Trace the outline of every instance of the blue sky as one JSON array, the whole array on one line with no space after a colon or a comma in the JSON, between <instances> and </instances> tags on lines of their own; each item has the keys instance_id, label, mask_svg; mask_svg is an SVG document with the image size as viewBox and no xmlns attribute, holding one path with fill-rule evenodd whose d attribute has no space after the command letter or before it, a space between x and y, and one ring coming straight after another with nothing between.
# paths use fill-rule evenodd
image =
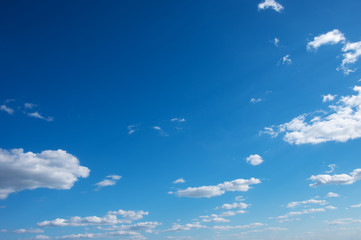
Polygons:
<instances>
[{"instance_id":1,"label":"blue sky","mask_svg":"<svg viewBox=\"0 0 361 240\"><path fill-rule=\"evenodd\" d=\"M361 232L361 163L361 59L360 1L262 0L210 1L2 1L0 9L0 64L0 239L215 239L331 239L357 240Z\"/></svg>"}]
</instances>

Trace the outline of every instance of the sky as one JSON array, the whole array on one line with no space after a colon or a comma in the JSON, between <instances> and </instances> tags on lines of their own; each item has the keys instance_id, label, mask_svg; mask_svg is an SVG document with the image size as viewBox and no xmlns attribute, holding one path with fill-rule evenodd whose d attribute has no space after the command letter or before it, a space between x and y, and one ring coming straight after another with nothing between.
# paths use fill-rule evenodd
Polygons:
<instances>
[{"instance_id":1,"label":"sky","mask_svg":"<svg viewBox=\"0 0 361 240\"><path fill-rule=\"evenodd\" d=\"M361 57L360 0L308 0L136 1L23 1L13 0L0 3L0 213L0 239L12 240L59 239L204 240L261 239L324 240L358 240L361 233Z\"/></svg>"}]
</instances>

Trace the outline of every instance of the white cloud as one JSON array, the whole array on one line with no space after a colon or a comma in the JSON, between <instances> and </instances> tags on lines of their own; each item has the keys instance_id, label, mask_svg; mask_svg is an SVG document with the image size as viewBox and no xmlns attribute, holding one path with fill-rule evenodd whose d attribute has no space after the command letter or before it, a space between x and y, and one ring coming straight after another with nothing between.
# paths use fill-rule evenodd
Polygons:
<instances>
[{"instance_id":1,"label":"white cloud","mask_svg":"<svg viewBox=\"0 0 361 240\"><path fill-rule=\"evenodd\" d=\"M25 109L31 109L37 106L36 104L30 103L25 103L24 106Z\"/></svg>"},{"instance_id":2,"label":"white cloud","mask_svg":"<svg viewBox=\"0 0 361 240\"><path fill-rule=\"evenodd\" d=\"M188 231L192 229L198 229L207 228L207 226L203 225L202 224L198 222L193 222L195 223L191 223L183 225L182 225L175 223L174 223L170 229L167 229L163 231L165 232L173 232L184 231Z\"/></svg>"},{"instance_id":3,"label":"white cloud","mask_svg":"<svg viewBox=\"0 0 361 240\"><path fill-rule=\"evenodd\" d=\"M50 239L50 237L45 235L38 235L33 238L36 240L45 240Z\"/></svg>"},{"instance_id":4,"label":"white cloud","mask_svg":"<svg viewBox=\"0 0 361 240\"><path fill-rule=\"evenodd\" d=\"M336 164L330 164L327 166L331 169L328 171L325 172L327 173L331 173L335 171Z\"/></svg>"},{"instance_id":5,"label":"white cloud","mask_svg":"<svg viewBox=\"0 0 361 240\"><path fill-rule=\"evenodd\" d=\"M152 128L157 131L158 131L161 136L168 136L168 134L164 131L163 130L161 127L157 126L153 126Z\"/></svg>"},{"instance_id":6,"label":"white cloud","mask_svg":"<svg viewBox=\"0 0 361 240\"><path fill-rule=\"evenodd\" d=\"M251 189L250 185L258 184L262 182L258 179L252 178L247 180L243 179L237 179L230 182L226 182L216 185L212 186L190 187L186 189L182 190L178 190L175 194L179 197L202 198L202 197L209 198L222 195L226 193L228 191L234 192L235 191L240 191L245 192Z\"/></svg>"},{"instance_id":7,"label":"white cloud","mask_svg":"<svg viewBox=\"0 0 361 240\"><path fill-rule=\"evenodd\" d=\"M246 229L260 227L265 226L265 224L261 223L250 223L252 224L242 225L225 226L213 226L212 229L219 231L224 231L238 229Z\"/></svg>"},{"instance_id":8,"label":"white cloud","mask_svg":"<svg viewBox=\"0 0 361 240\"><path fill-rule=\"evenodd\" d=\"M361 54L361 41L358 42L348 43L345 44L345 45L342 49L343 54L343 58L340 69L342 69L346 75L347 74L348 74L355 71L355 69L350 69L348 65L353 64L360 58Z\"/></svg>"},{"instance_id":9,"label":"white cloud","mask_svg":"<svg viewBox=\"0 0 361 240\"><path fill-rule=\"evenodd\" d=\"M176 122L186 122L186 119L184 118L173 118L169 121Z\"/></svg>"},{"instance_id":10,"label":"white cloud","mask_svg":"<svg viewBox=\"0 0 361 240\"><path fill-rule=\"evenodd\" d=\"M241 202L240 203L224 204L220 207L217 208L220 209L228 209L226 210L233 209L245 209L249 207L249 205L245 203Z\"/></svg>"},{"instance_id":11,"label":"white cloud","mask_svg":"<svg viewBox=\"0 0 361 240\"><path fill-rule=\"evenodd\" d=\"M264 10L270 8L278 12L281 12L284 8L283 6L274 0L266 0L263 2L258 4L258 9L260 10Z\"/></svg>"},{"instance_id":12,"label":"white cloud","mask_svg":"<svg viewBox=\"0 0 361 240\"><path fill-rule=\"evenodd\" d=\"M39 112L35 111L37 112L28 113L27 115L30 117L31 117L44 120L47 121L52 121L55 119L52 117L46 117L42 116Z\"/></svg>"},{"instance_id":13,"label":"white cloud","mask_svg":"<svg viewBox=\"0 0 361 240\"><path fill-rule=\"evenodd\" d=\"M361 86L355 86L353 90L358 93L355 95L341 97L337 104L329 106L331 113L325 113L324 116L318 116L308 120L306 113L295 118L291 121L277 126L267 127L263 133L269 134L273 137L277 136L281 133L285 133L283 139L290 144L309 144L307 143L315 144L332 141L339 142L345 142L351 139L361 138Z\"/></svg>"},{"instance_id":14,"label":"white cloud","mask_svg":"<svg viewBox=\"0 0 361 240\"><path fill-rule=\"evenodd\" d=\"M328 95L324 95L322 96L323 98L322 102L324 103L327 102L334 101L334 100L337 95L333 95L329 94Z\"/></svg>"},{"instance_id":15,"label":"white cloud","mask_svg":"<svg viewBox=\"0 0 361 240\"><path fill-rule=\"evenodd\" d=\"M177 179L171 183L175 184L184 183L187 182L182 178L178 178L180 179Z\"/></svg>"},{"instance_id":16,"label":"white cloud","mask_svg":"<svg viewBox=\"0 0 361 240\"><path fill-rule=\"evenodd\" d=\"M354 208L360 208L361 206L361 202L360 204L352 205L349 207Z\"/></svg>"},{"instance_id":17,"label":"white cloud","mask_svg":"<svg viewBox=\"0 0 361 240\"><path fill-rule=\"evenodd\" d=\"M274 41L273 42L276 47L278 47L280 42L281 41L277 38L274 38Z\"/></svg>"},{"instance_id":18,"label":"white cloud","mask_svg":"<svg viewBox=\"0 0 361 240\"><path fill-rule=\"evenodd\" d=\"M361 220L357 219L347 218L343 218L345 219L338 219L331 221L325 221L330 225L344 225L354 223L361 223Z\"/></svg>"},{"instance_id":19,"label":"white cloud","mask_svg":"<svg viewBox=\"0 0 361 240\"><path fill-rule=\"evenodd\" d=\"M41 229L33 229L31 228L27 229L21 228L23 229L18 229L13 231L13 233L19 234L32 233L42 233L45 231Z\"/></svg>"},{"instance_id":20,"label":"white cloud","mask_svg":"<svg viewBox=\"0 0 361 240\"><path fill-rule=\"evenodd\" d=\"M214 222L218 223L225 222L230 222L230 220L220 217L216 217L212 218L207 218L202 220L202 222Z\"/></svg>"},{"instance_id":21,"label":"white cloud","mask_svg":"<svg viewBox=\"0 0 361 240\"><path fill-rule=\"evenodd\" d=\"M127 240L133 239L142 240L147 239L139 233L138 232L130 231L115 231L117 232L97 233L92 233L72 234L59 237L54 238L57 239L72 239L70 240L77 239L101 239L118 238L124 239L125 236Z\"/></svg>"},{"instance_id":22,"label":"white cloud","mask_svg":"<svg viewBox=\"0 0 361 240\"><path fill-rule=\"evenodd\" d=\"M106 177L106 178L99 182L95 184L97 187L102 188L100 187L112 186L116 184L122 177L118 175L110 175Z\"/></svg>"},{"instance_id":23,"label":"white cloud","mask_svg":"<svg viewBox=\"0 0 361 240\"><path fill-rule=\"evenodd\" d=\"M106 216L102 217L93 216L83 217L76 216L69 219L58 218L54 220L48 221L44 221L36 224L40 227L57 227L78 226L101 225L113 225L123 223L129 223L143 218L143 216L148 215L148 212L142 211L143 210L137 211L131 211L119 210L117 211L112 211L108 212ZM122 219L118 219L117 215L118 216L122 216Z\"/></svg>"},{"instance_id":24,"label":"white cloud","mask_svg":"<svg viewBox=\"0 0 361 240\"><path fill-rule=\"evenodd\" d=\"M319 200L313 199L309 199L309 200L297 202L292 202L287 205L287 208L293 208L301 205L314 204L325 205L328 203L324 200Z\"/></svg>"},{"instance_id":25,"label":"white cloud","mask_svg":"<svg viewBox=\"0 0 361 240\"><path fill-rule=\"evenodd\" d=\"M332 45L340 43L344 43L346 40L344 34L337 29L335 29L329 32L315 37L313 41L312 41L307 44L307 48L308 50L312 50L312 49L316 50L323 45Z\"/></svg>"},{"instance_id":26,"label":"white cloud","mask_svg":"<svg viewBox=\"0 0 361 240\"><path fill-rule=\"evenodd\" d=\"M292 62L292 59L291 59L289 54L288 54L283 57L281 59L282 64L289 64L287 65L292 64L293 60Z\"/></svg>"},{"instance_id":27,"label":"white cloud","mask_svg":"<svg viewBox=\"0 0 361 240\"><path fill-rule=\"evenodd\" d=\"M0 105L0 110L6 112L11 115L14 113L14 110L11 108L5 105Z\"/></svg>"},{"instance_id":28,"label":"white cloud","mask_svg":"<svg viewBox=\"0 0 361 240\"><path fill-rule=\"evenodd\" d=\"M138 130L138 125L130 125L126 128L128 128L128 134L131 135Z\"/></svg>"},{"instance_id":29,"label":"white cloud","mask_svg":"<svg viewBox=\"0 0 361 240\"><path fill-rule=\"evenodd\" d=\"M276 217L271 217L268 219L287 219L291 217L307 214L310 214L320 212L325 212L327 210L335 210L336 208L332 206L328 206L324 208L315 208L307 209L300 211L294 212L290 212L284 215Z\"/></svg>"},{"instance_id":30,"label":"white cloud","mask_svg":"<svg viewBox=\"0 0 361 240\"><path fill-rule=\"evenodd\" d=\"M264 162L263 161L263 160L261 156L257 154L253 154L255 155L250 155L246 160L248 164L249 162L249 164L254 166L259 165Z\"/></svg>"},{"instance_id":31,"label":"white cloud","mask_svg":"<svg viewBox=\"0 0 361 240\"><path fill-rule=\"evenodd\" d=\"M336 193L330 192L329 192L326 197L330 198L333 197L340 197L340 195Z\"/></svg>"},{"instance_id":32,"label":"white cloud","mask_svg":"<svg viewBox=\"0 0 361 240\"><path fill-rule=\"evenodd\" d=\"M260 102L264 100L260 98L251 98L250 101L250 103L255 104Z\"/></svg>"},{"instance_id":33,"label":"white cloud","mask_svg":"<svg viewBox=\"0 0 361 240\"><path fill-rule=\"evenodd\" d=\"M71 189L75 182L80 178L84 178L88 177L90 170L86 167L80 166L79 161L76 157L63 150L47 150L40 153L24 152L23 149L13 149L9 151L8 150L0 149L0 199L6 199L9 194L27 189L31 190L39 188L62 189Z\"/></svg>"},{"instance_id":34,"label":"white cloud","mask_svg":"<svg viewBox=\"0 0 361 240\"><path fill-rule=\"evenodd\" d=\"M309 178L309 180L311 180L315 183L310 184L310 187L314 187L322 185L332 185L330 184L339 185L347 185L352 184L357 181L361 179L361 169L355 169L354 171L349 174L345 174L325 175L327 174L321 175L314 175Z\"/></svg>"}]
</instances>

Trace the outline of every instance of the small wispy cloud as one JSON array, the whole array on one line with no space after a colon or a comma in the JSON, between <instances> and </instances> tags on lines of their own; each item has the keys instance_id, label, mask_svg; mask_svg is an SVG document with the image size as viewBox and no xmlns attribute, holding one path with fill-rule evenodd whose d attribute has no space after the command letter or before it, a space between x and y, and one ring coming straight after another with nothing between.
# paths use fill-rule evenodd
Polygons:
<instances>
[{"instance_id":1,"label":"small wispy cloud","mask_svg":"<svg viewBox=\"0 0 361 240\"><path fill-rule=\"evenodd\" d=\"M31 109L37 106L36 104L30 103L25 103L24 106L25 109Z\"/></svg>"},{"instance_id":2,"label":"small wispy cloud","mask_svg":"<svg viewBox=\"0 0 361 240\"><path fill-rule=\"evenodd\" d=\"M285 65L289 65L293 63L292 59L291 59L289 54L285 55L285 56L281 58L280 62Z\"/></svg>"},{"instance_id":3,"label":"small wispy cloud","mask_svg":"<svg viewBox=\"0 0 361 240\"><path fill-rule=\"evenodd\" d=\"M340 197L340 195L336 193L330 192L325 196L328 198L336 197Z\"/></svg>"},{"instance_id":4,"label":"small wispy cloud","mask_svg":"<svg viewBox=\"0 0 361 240\"><path fill-rule=\"evenodd\" d=\"M279 47L280 42L279 38L274 38L273 43L276 47Z\"/></svg>"},{"instance_id":5,"label":"small wispy cloud","mask_svg":"<svg viewBox=\"0 0 361 240\"><path fill-rule=\"evenodd\" d=\"M14 109L13 109L9 107L4 104L2 105L0 105L0 110L5 112L11 115L15 114L14 113Z\"/></svg>"},{"instance_id":6,"label":"small wispy cloud","mask_svg":"<svg viewBox=\"0 0 361 240\"><path fill-rule=\"evenodd\" d=\"M116 184L122 177L118 175L108 175L106 178L99 182L95 184L98 188L98 189L104 187L108 186L112 186Z\"/></svg>"},{"instance_id":7,"label":"small wispy cloud","mask_svg":"<svg viewBox=\"0 0 361 240\"><path fill-rule=\"evenodd\" d=\"M184 178L180 178L176 180L171 183L176 184L185 183L186 182Z\"/></svg>"},{"instance_id":8,"label":"small wispy cloud","mask_svg":"<svg viewBox=\"0 0 361 240\"><path fill-rule=\"evenodd\" d=\"M184 118L173 118L169 121L176 122L186 122L186 119Z\"/></svg>"},{"instance_id":9,"label":"small wispy cloud","mask_svg":"<svg viewBox=\"0 0 361 240\"><path fill-rule=\"evenodd\" d=\"M158 131L161 136L169 136L167 135L169 134L164 131L163 130L161 127L157 126L153 126L152 128L157 131Z\"/></svg>"},{"instance_id":10,"label":"small wispy cloud","mask_svg":"<svg viewBox=\"0 0 361 240\"><path fill-rule=\"evenodd\" d=\"M278 12L281 12L284 8L283 6L274 0L266 0L258 4L258 8L259 10L272 9Z\"/></svg>"},{"instance_id":11,"label":"small wispy cloud","mask_svg":"<svg viewBox=\"0 0 361 240\"><path fill-rule=\"evenodd\" d=\"M127 127L128 131L128 134L131 135L135 133L135 132L139 130L138 124L133 124L135 125L130 125Z\"/></svg>"},{"instance_id":12,"label":"small wispy cloud","mask_svg":"<svg viewBox=\"0 0 361 240\"><path fill-rule=\"evenodd\" d=\"M49 122L54 120L54 118L52 117L45 117L38 112L37 111L35 112L27 113L28 116L31 117L44 120Z\"/></svg>"},{"instance_id":13,"label":"small wispy cloud","mask_svg":"<svg viewBox=\"0 0 361 240\"><path fill-rule=\"evenodd\" d=\"M264 100L261 98L251 98L250 101L250 103L255 104L260 102Z\"/></svg>"},{"instance_id":14,"label":"small wispy cloud","mask_svg":"<svg viewBox=\"0 0 361 240\"><path fill-rule=\"evenodd\" d=\"M325 172L327 173L333 173L335 170L336 164L330 164L327 166L331 169L328 171Z\"/></svg>"}]
</instances>

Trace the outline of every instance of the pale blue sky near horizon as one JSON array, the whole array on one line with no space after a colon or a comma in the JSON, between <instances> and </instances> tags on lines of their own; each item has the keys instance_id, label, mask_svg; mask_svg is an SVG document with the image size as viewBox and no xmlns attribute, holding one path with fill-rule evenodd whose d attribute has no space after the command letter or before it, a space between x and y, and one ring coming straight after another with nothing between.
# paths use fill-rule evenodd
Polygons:
<instances>
[{"instance_id":1,"label":"pale blue sky near horizon","mask_svg":"<svg viewBox=\"0 0 361 240\"><path fill-rule=\"evenodd\" d=\"M361 232L360 158L361 150L361 57L360 1L356 1L312 0L143 1L2 1L0 9L0 137L0 239L235 239L335 239L356 240Z\"/></svg>"}]
</instances>

